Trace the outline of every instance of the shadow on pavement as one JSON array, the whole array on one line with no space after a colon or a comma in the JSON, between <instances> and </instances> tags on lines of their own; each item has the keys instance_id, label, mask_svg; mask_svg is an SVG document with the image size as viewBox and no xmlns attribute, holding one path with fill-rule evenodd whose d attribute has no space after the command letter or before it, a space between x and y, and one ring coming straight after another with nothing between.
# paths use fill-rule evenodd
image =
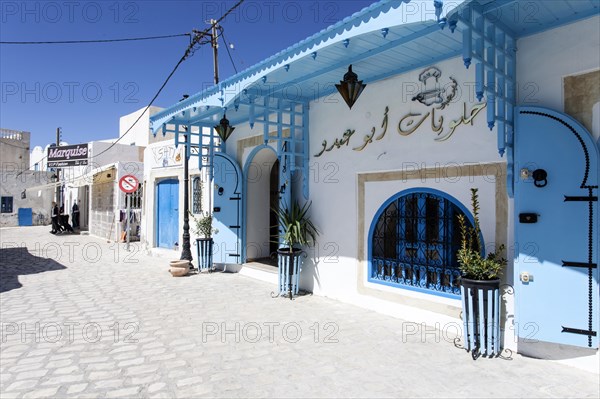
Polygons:
<instances>
[{"instance_id":1,"label":"shadow on pavement","mask_svg":"<svg viewBox=\"0 0 600 399\"><path fill-rule=\"evenodd\" d=\"M54 260L50 258L39 257L31 254L26 247L16 247L12 248L4 248L0 249L0 293L23 287L18 278L19 275L26 275L42 273L48 271L52 271L66 269L66 267Z\"/></svg>"}]
</instances>

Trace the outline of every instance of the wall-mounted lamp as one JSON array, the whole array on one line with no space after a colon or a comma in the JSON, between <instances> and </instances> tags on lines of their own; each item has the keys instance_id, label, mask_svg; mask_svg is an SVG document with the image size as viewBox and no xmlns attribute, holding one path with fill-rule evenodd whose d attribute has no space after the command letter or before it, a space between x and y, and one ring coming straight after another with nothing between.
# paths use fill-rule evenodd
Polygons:
<instances>
[{"instance_id":1,"label":"wall-mounted lamp","mask_svg":"<svg viewBox=\"0 0 600 399\"><path fill-rule=\"evenodd\" d=\"M225 143L227 139L228 139L233 132L235 128L231 126L227 118L225 113L223 117L220 121L220 124L215 126L214 127L214 128L217 132L219 136Z\"/></svg>"},{"instance_id":2,"label":"wall-mounted lamp","mask_svg":"<svg viewBox=\"0 0 600 399\"><path fill-rule=\"evenodd\" d=\"M366 86L363 82L358 80L357 74L352 71L352 65L349 65L348 70L343 79L340 83L335 85L338 91L346 103L349 106L350 110L359 97Z\"/></svg>"}]
</instances>

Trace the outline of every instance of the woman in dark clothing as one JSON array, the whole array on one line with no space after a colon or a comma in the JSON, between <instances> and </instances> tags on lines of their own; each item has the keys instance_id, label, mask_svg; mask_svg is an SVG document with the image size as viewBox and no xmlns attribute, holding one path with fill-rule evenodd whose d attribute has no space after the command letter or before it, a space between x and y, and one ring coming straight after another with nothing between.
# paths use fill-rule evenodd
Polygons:
<instances>
[{"instance_id":1,"label":"woman in dark clothing","mask_svg":"<svg viewBox=\"0 0 600 399\"><path fill-rule=\"evenodd\" d=\"M51 212L51 216L52 228L51 233L54 234L58 233L61 230L58 219L59 217L59 209L56 203L53 200L52 205Z\"/></svg>"}]
</instances>

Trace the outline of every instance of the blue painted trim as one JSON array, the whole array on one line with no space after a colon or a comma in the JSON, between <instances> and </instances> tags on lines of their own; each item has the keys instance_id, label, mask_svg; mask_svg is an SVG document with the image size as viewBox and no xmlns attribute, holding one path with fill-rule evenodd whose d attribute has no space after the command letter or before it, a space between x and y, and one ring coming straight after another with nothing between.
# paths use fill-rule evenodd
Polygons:
<instances>
[{"instance_id":1,"label":"blue painted trim","mask_svg":"<svg viewBox=\"0 0 600 399\"><path fill-rule=\"evenodd\" d=\"M272 151L279 160L279 158L276 151L270 145L266 144L261 144L253 149L250 153L244 165L242 173L242 236L241 241L242 245L241 252L241 263L245 263L247 259L246 258L247 232L247 221L246 219L248 203L247 204L248 198L248 184L247 180L248 172L249 167L257 153L264 149L268 149Z\"/></svg>"},{"instance_id":2,"label":"blue painted trim","mask_svg":"<svg viewBox=\"0 0 600 399\"><path fill-rule=\"evenodd\" d=\"M154 191L155 197L154 210L155 208L154 215L154 248L159 248L159 244L158 239L159 229L157 228L158 222L158 214L159 210L158 201L158 188L159 184L164 183L173 182L177 183L179 191L179 179L170 175L169 177L163 177L154 179Z\"/></svg>"},{"instance_id":3,"label":"blue painted trim","mask_svg":"<svg viewBox=\"0 0 600 399\"><path fill-rule=\"evenodd\" d=\"M368 266L367 270L368 276L368 282L378 284L434 295L454 299L459 299L460 295L430 290L424 288L411 286L378 280L372 278L372 239L377 222L382 214L389 205L393 202L404 196L416 193L432 194L440 197L446 199L459 208L467 217L472 224L474 224L474 218L470 211L458 200L449 194L436 189L424 187L426 188L412 188L401 191L386 200L380 207L374 216L369 229L367 247L368 245L367 262ZM485 241L480 236L482 245L482 255L485 255Z\"/></svg>"},{"instance_id":4,"label":"blue painted trim","mask_svg":"<svg viewBox=\"0 0 600 399\"><path fill-rule=\"evenodd\" d=\"M310 143L309 138L309 115L310 107L308 103L302 105L302 126L303 154L303 167L302 171L303 175L303 193L305 200L309 200L310 189L309 185L310 163L310 153L309 147Z\"/></svg>"}]
</instances>

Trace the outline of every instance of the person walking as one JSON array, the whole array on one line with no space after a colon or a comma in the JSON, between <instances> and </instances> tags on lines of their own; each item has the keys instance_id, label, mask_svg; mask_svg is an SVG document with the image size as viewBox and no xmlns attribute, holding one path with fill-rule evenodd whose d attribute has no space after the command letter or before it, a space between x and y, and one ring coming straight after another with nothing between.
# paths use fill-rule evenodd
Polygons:
<instances>
[{"instance_id":1,"label":"person walking","mask_svg":"<svg viewBox=\"0 0 600 399\"><path fill-rule=\"evenodd\" d=\"M77 202L79 200L75 200L72 207L72 222L73 228L78 229L79 227L79 208Z\"/></svg>"},{"instance_id":2,"label":"person walking","mask_svg":"<svg viewBox=\"0 0 600 399\"><path fill-rule=\"evenodd\" d=\"M56 234L60 231L60 227L58 219L59 215L59 209L56 202L54 200L52 203L51 212L51 216L52 228L51 232L52 234Z\"/></svg>"}]
</instances>

